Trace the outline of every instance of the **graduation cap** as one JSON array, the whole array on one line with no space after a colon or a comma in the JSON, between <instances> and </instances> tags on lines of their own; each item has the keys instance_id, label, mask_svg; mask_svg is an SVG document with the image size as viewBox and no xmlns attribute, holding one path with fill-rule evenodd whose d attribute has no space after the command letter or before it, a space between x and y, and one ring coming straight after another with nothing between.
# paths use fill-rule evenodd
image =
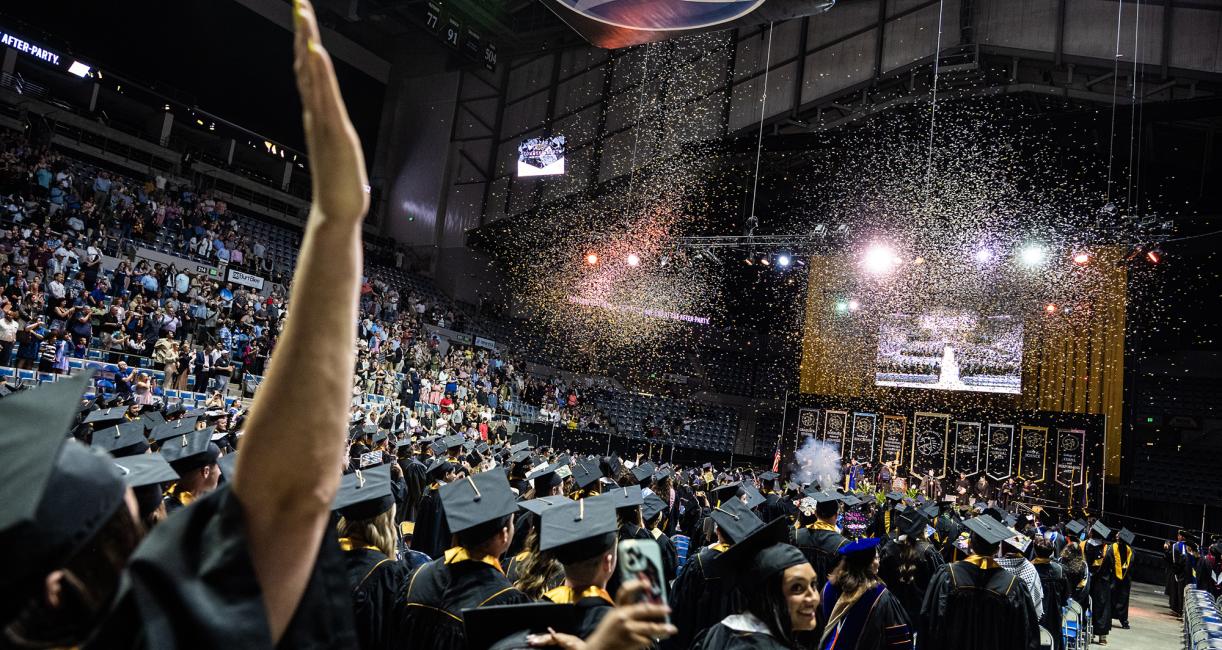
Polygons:
<instances>
[{"instance_id":1,"label":"graduation cap","mask_svg":"<svg viewBox=\"0 0 1222 650\"><path fill-rule=\"evenodd\" d=\"M560 485L563 481L563 477L559 476L557 470L561 467L557 462L534 469L525 478L535 484L536 490L547 489Z\"/></svg>"},{"instance_id":2,"label":"graduation cap","mask_svg":"<svg viewBox=\"0 0 1222 650\"><path fill-rule=\"evenodd\" d=\"M663 467L656 472L652 478L653 482L658 483L665 480L670 478L673 474L673 470L668 467Z\"/></svg>"},{"instance_id":3,"label":"graduation cap","mask_svg":"<svg viewBox=\"0 0 1222 650\"><path fill-rule=\"evenodd\" d=\"M656 495L652 493L644 497L642 508L642 512L644 521L649 522L656 516L667 508L666 502Z\"/></svg>"},{"instance_id":4,"label":"graduation cap","mask_svg":"<svg viewBox=\"0 0 1222 650\"><path fill-rule=\"evenodd\" d=\"M506 476L500 472L483 472L443 486L438 491L451 533L460 533L486 523L496 521L517 511L517 507Z\"/></svg>"},{"instance_id":5,"label":"graduation cap","mask_svg":"<svg viewBox=\"0 0 1222 650\"><path fill-rule=\"evenodd\" d=\"M559 496L545 496L518 503L519 508L539 516L544 510L570 501L567 497Z\"/></svg>"},{"instance_id":6,"label":"graduation cap","mask_svg":"<svg viewBox=\"0 0 1222 650\"><path fill-rule=\"evenodd\" d=\"M183 418L198 418L203 417L207 415L207 410L202 408L197 408L188 410L183 414Z\"/></svg>"},{"instance_id":7,"label":"graduation cap","mask_svg":"<svg viewBox=\"0 0 1222 650\"><path fill-rule=\"evenodd\" d=\"M637 485L624 487L618 487L591 498L596 499L603 499L612 503L615 509L631 508L643 505L643 493L641 488Z\"/></svg>"},{"instance_id":8,"label":"graduation cap","mask_svg":"<svg viewBox=\"0 0 1222 650\"><path fill-rule=\"evenodd\" d=\"M168 406L164 412L165 417L173 417L184 414L187 409L180 403L176 403Z\"/></svg>"},{"instance_id":9,"label":"graduation cap","mask_svg":"<svg viewBox=\"0 0 1222 650\"><path fill-rule=\"evenodd\" d=\"M1091 533L1099 535L1100 539L1107 540L1113 531L1099 520L1096 520L1090 529Z\"/></svg>"},{"instance_id":10,"label":"graduation cap","mask_svg":"<svg viewBox=\"0 0 1222 650\"><path fill-rule=\"evenodd\" d=\"M911 508L903 512L898 519L898 530L900 534L906 535L910 538L916 538L929 525L930 521L921 509Z\"/></svg>"},{"instance_id":11,"label":"graduation cap","mask_svg":"<svg viewBox=\"0 0 1222 650\"><path fill-rule=\"evenodd\" d=\"M1126 528L1122 528L1117 535L1120 541L1124 542L1127 545L1131 546L1135 540L1135 534L1131 531Z\"/></svg>"},{"instance_id":12,"label":"graduation cap","mask_svg":"<svg viewBox=\"0 0 1222 650\"><path fill-rule=\"evenodd\" d=\"M175 438L167 439L161 446L160 451L167 461L171 463L180 474L215 463L219 460L220 450L212 440L213 429L207 428L202 430L191 431Z\"/></svg>"},{"instance_id":13,"label":"graduation cap","mask_svg":"<svg viewBox=\"0 0 1222 650\"><path fill-rule=\"evenodd\" d=\"M429 449L432 451L435 456L441 456L445 455L447 449L444 442L438 441L434 441L429 445Z\"/></svg>"},{"instance_id":14,"label":"graduation cap","mask_svg":"<svg viewBox=\"0 0 1222 650\"><path fill-rule=\"evenodd\" d=\"M474 451L482 456L488 454L490 450L488 443L481 442L475 446Z\"/></svg>"},{"instance_id":15,"label":"graduation cap","mask_svg":"<svg viewBox=\"0 0 1222 650\"><path fill-rule=\"evenodd\" d=\"M387 439L389 435L387 431L381 430L376 430L372 435L372 443L376 445L383 441Z\"/></svg>"},{"instance_id":16,"label":"graduation cap","mask_svg":"<svg viewBox=\"0 0 1222 650\"><path fill-rule=\"evenodd\" d=\"M753 509L758 506L766 502L765 498L758 489L752 483L741 483L741 489L746 499L746 504L749 509Z\"/></svg>"},{"instance_id":17,"label":"graduation cap","mask_svg":"<svg viewBox=\"0 0 1222 650\"><path fill-rule=\"evenodd\" d=\"M124 422L112 427L96 430L92 436L91 446L100 450L109 452L116 457L130 456L144 453L149 447L144 435L145 429L141 422Z\"/></svg>"},{"instance_id":18,"label":"graduation cap","mask_svg":"<svg viewBox=\"0 0 1222 650\"><path fill-rule=\"evenodd\" d=\"M453 466L446 457L439 457L433 459L431 463L427 466L425 473L427 478L435 479L443 477Z\"/></svg>"},{"instance_id":19,"label":"graduation cap","mask_svg":"<svg viewBox=\"0 0 1222 650\"><path fill-rule=\"evenodd\" d=\"M1067 535L1080 536L1086 529L1084 524L1077 520L1073 520L1065 524L1065 531Z\"/></svg>"},{"instance_id":20,"label":"graduation cap","mask_svg":"<svg viewBox=\"0 0 1222 650\"><path fill-rule=\"evenodd\" d=\"M964 521L963 524L971 533L981 538L988 544L997 544L1013 536L1013 533L992 517L987 515L981 515Z\"/></svg>"},{"instance_id":21,"label":"graduation cap","mask_svg":"<svg viewBox=\"0 0 1222 650\"><path fill-rule=\"evenodd\" d=\"M611 502L600 497L596 497L559 504L544 510L540 516L539 548L541 552L549 552L564 565L592 558L609 550L615 541L615 535L618 525L615 508Z\"/></svg>"},{"instance_id":22,"label":"graduation cap","mask_svg":"<svg viewBox=\"0 0 1222 650\"><path fill-rule=\"evenodd\" d=\"M652 479L656 467L650 462L646 462L632 468L631 472L634 479L640 484L646 487Z\"/></svg>"},{"instance_id":23,"label":"graduation cap","mask_svg":"<svg viewBox=\"0 0 1222 650\"><path fill-rule=\"evenodd\" d=\"M158 442L190 432L195 429L197 418L184 418L174 421L169 421L163 424L154 427L150 435L153 440Z\"/></svg>"},{"instance_id":24,"label":"graduation cap","mask_svg":"<svg viewBox=\"0 0 1222 650\"><path fill-rule=\"evenodd\" d=\"M136 421L141 422L145 429L150 431L157 426L166 422L165 418L161 412L153 410L142 411L141 415Z\"/></svg>"},{"instance_id":25,"label":"graduation cap","mask_svg":"<svg viewBox=\"0 0 1222 650\"><path fill-rule=\"evenodd\" d=\"M770 482L774 481L779 478L779 474L771 471L760 473L758 477L761 481Z\"/></svg>"},{"instance_id":26,"label":"graduation cap","mask_svg":"<svg viewBox=\"0 0 1222 650\"><path fill-rule=\"evenodd\" d=\"M591 485L597 482L603 475L601 470L596 462L585 460L577 463L572 469L572 475L576 484L579 489L586 489Z\"/></svg>"},{"instance_id":27,"label":"graduation cap","mask_svg":"<svg viewBox=\"0 0 1222 650\"><path fill-rule=\"evenodd\" d=\"M66 437L77 413L76 408L94 373L88 371L31 389L17 392L0 399L0 417L4 430L0 438L0 495L0 557L5 558L0 576L0 624L8 625L36 590L41 594L44 576L87 545L125 502L126 487L109 456Z\"/></svg>"},{"instance_id":28,"label":"graduation cap","mask_svg":"<svg viewBox=\"0 0 1222 650\"><path fill-rule=\"evenodd\" d=\"M1005 540L1005 543L1015 549L1020 553L1025 553L1032 541L1031 538L1021 534L1015 534Z\"/></svg>"},{"instance_id":29,"label":"graduation cap","mask_svg":"<svg viewBox=\"0 0 1222 650\"><path fill-rule=\"evenodd\" d=\"M714 508L709 515L721 531L732 543L737 544L763 525L763 521L740 501L736 499L732 499Z\"/></svg>"},{"instance_id":30,"label":"graduation cap","mask_svg":"<svg viewBox=\"0 0 1222 650\"><path fill-rule=\"evenodd\" d=\"M903 494L898 492L892 492L886 494L886 499L893 502L898 503L902 502L907 496Z\"/></svg>"},{"instance_id":31,"label":"graduation cap","mask_svg":"<svg viewBox=\"0 0 1222 650\"><path fill-rule=\"evenodd\" d=\"M742 485L739 481L729 484L718 486L710 491L713 497L715 505L728 501L736 497L741 493Z\"/></svg>"},{"instance_id":32,"label":"graduation cap","mask_svg":"<svg viewBox=\"0 0 1222 650\"><path fill-rule=\"evenodd\" d=\"M600 459L600 468L606 476L611 477L618 475L622 466L622 460L616 455L612 455L608 456L605 456Z\"/></svg>"},{"instance_id":33,"label":"graduation cap","mask_svg":"<svg viewBox=\"0 0 1222 650\"><path fill-rule=\"evenodd\" d=\"M391 471L389 465L380 465L364 470L359 470L342 476L340 485L331 508L349 521L359 521L370 520L391 509L394 505L391 487Z\"/></svg>"},{"instance_id":34,"label":"graduation cap","mask_svg":"<svg viewBox=\"0 0 1222 650\"><path fill-rule=\"evenodd\" d=\"M126 415L127 409L122 407L113 407L94 411L88 414L84 420L84 423L93 424L95 428L110 426L126 421Z\"/></svg>"},{"instance_id":35,"label":"graduation cap","mask_svg":"<svg viewBox=\"0 0 1222 650\"><path fill-rule=\"evenodd\" d=\"M532 452L528 450L521 450L512 453L510 457L510 462L515 465L523 465L532 463L534 458Z\"/></svg>"},{"instance_id":36,"label":"graduation cap","mask_svg":"<svg viewBox=\"0 0 1222 650\"><path fill-rule=\"evenodd\" d=\"M918 511L930 520L936 519L939 513L939 509L936 503L928 503L918 509Z\"/></svg>"},{"instance_id":37,"label":"graduation cap","mask_svg":"<svg viewBox=\"0 0 1222 650\"><path fill-rule=\"evenodd\" d=\"M113 464L128 486L134 488L149 486L154 486L178 480L180 476L159 452L113 459Z\"/></svg>"},{"instance_id":38,"label":"graduation cap","mask_svg":"<svg viewBox=\"0 0 1222 650\"><path fill-rule=\"evenodd\" d=\"M454 435L446 436L442 441L446 448L446 450L458 448L462 447L466 439L461 435Z\"/></svg>"},{"instance_id":39,"label":"graduation cap","mask_svg":"<svg viewBox=\"0 0 1222 650\"><path fill-rule=\"evenodd\" d=\"M872 560L876 553L876 549L882 541L882 538L872 537L857 539L841 546L838 550L838 554L853 561L858 561L867 558Z\"/></svg>"},{"instance_id":40,"label":"graduation cap","mask_svg":"<svg viewBox=\"0 0 1222 650\"><path fill-rule=\"evenodd\" d=\"M763 582L768 578L790 567L799 565L808 561L802 553L795 547L785 543L788 538L788 518L778 517L767 524L760 525L720 555L718 561L730 567L739 581Z\"/></svg>"},{"instance_id":41,"label":"graduation cap","mask_svg":"<svg viewBox=\"0 0 1222 650\"><path fill-rule=\"evenodd\" d=\"M226 453L217 461L223 477L229 477L230 481L236 474L237 451Z\"/></svg>"},{"instance_id":42,"label":"graduation cap","mask_svg":"<svg viewBox=\"0 0 1222 650\"><path fill-rule=\"evenodd\" d=\"M487 606L462 610L466 642L465 647L469 650L526 650L533 647L526 642L526 637L531 634L545 634L552 630L561 633L574 633L578 631L582 615L574 605L541 602L515 605Z\"/></svg>"}]
</instances>

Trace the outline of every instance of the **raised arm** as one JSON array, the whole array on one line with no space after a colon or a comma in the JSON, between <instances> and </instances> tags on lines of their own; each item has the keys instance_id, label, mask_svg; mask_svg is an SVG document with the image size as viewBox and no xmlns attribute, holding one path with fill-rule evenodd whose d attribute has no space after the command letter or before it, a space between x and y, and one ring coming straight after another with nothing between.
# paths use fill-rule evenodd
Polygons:
<instances>
[{"instance_id":1,"label":"raised arm","mask_svg":"<svg viewBox=\"0 0 1222 650\"><path fill-rule=\"evenodd\" d=\"M232 486L245 512L253 564L261 587L273 640L279 642L308 582L337 487L347 430L349 389L355 358L355 327L361 266L360 225L369 205L363 153L341 97L329 55L323 50L313 8L307 0L295 0L294 68L302 103L305 132L314 187L310 214L292 283L289 316L251 411Z\"/></svg>"}]
</instances>

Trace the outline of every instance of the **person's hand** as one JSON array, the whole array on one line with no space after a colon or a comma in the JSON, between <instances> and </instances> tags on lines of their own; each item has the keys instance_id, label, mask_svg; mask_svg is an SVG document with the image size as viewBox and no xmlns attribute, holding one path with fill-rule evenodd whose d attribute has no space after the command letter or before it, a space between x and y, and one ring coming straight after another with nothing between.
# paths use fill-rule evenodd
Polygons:
<instances>
[{"instance_id":1,"label":"person's hand","mask_svg":"<svg viewBox=\"0 0 1222 650\"><path fill-rule=\"evenodd\" d=\"M313 184L313 205L328 219L338 220L342 223L357 221L363 218L369 207L368 183L362 149L340 93L331 59L321 43L321 37L313 7L309 0L294 0L295 47L294 69L302 102L303 122Z\"/></svg>"},{"instance_id":2,"label":"person's hand","mask_svg":"<svg viewBox=\"0 0 1222 650\"><path fill-rule=\"evenodd\" d=\"M630 581L622 586L617 594L617 607L606 614L596 629L585 641L573 636L552 631L547 635L534 635L528 638L532 646L556 646L569 650L642 650L651 646L659 639L667 638L677 633L678 629L665 621L670 609L666 606L637 602L648 587L642 581Z\"/></svg>"}]
</instances>

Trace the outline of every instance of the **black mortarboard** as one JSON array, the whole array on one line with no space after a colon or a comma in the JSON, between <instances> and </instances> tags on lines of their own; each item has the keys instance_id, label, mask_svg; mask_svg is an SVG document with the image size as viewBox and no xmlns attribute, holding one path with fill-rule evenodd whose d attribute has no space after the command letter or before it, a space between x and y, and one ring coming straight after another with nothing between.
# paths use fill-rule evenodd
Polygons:
<instances>
[{"instance_id":1,"label":"black mortarboard","mask_svg":"<svg viewBox=\"0 0 1222 650\"><path fill-rule=\"evenodd\" d=\"M451 533L459 533L517 512L517 505L505 474L501 472L483 472L443 486L438 490Z\"/></svg>"},{"instance_id":2,"label":"black mortarboard","mask_svg":"<svg viewBox=\"0 0 1222 650\"><path fill-rule=\"evenodd\" d=\"M1107 540L1113 531L1099 520L1096 520L1090 529L1091 533L1097 534L1102 539Z\"/></svg>"},{"instance_id":3,"label":"black mortarboard","mask_svg":"<svg viewBox=\"0 0 1222 650\"><path fill-rule=\"evenodd\" d=\"M446 447L444 443L440 441L434 441L429 445L429 449L432 451L435 456L443 456L446 452Z\"/></svg>"},{"instance_id":4,"label":"black mortarboard","mask_svg":"<svg viewBox=\"0 0 1222 650\"><path fill-rule=\"evenodd\" d=\"M642 510L643 519L647 522L651 520L660 513L667 509L667 503L655 494L652 493L645 496L643 501Z\"/></svg>"},{"instance_id":5,"label":"black mortarboard","mask_svg":"<svg viewBox=\"0 0 1222 650\"><path fill-rule=\"evenodd\" d=\"M1080 536L1085 530L1085 525L1077 520L1073 520L1065 524L1065 531L1067 535Z\"/></svg>"},{"instance_id":6,"label":"black mortarboard","mask_svg":"<svg viewBox=\"0 0 1222 650\"><path fill-rule=\"evenodd\" d=\"M372 443L375 445L387 439L389 435L387 431L383 430L375 430L371 437Z\"/></svg>"},{"instance_id":7,"label":"black mortarboard","mask_svg":"<svg viewBox=\"0 0 1222 650\"><path fill-rule=\"evenodd\" d=\"M94 431L91 441L91 446L110 453L114 456L118 457L142 454L149 448L145 435L145 427L139 422L123 422L117 425Z\"/></svg>"},{"instance_id":8,"label":"black mortarboard","mask_svg":"<svg viewBox=\"0 0 1222 650\"><path fill-rule=\"evenodd\" d=\"M195 429L197 418L184 418L155 426L151 433L151 438L155 441L159 442L173 437L182 435Z\"/></svg>"},{"instance_id":9,"label":"black mortarboard","mask_svg":"<svg viewBox=\"0 0 1222 650\"><path fill-rule=\"evenodd\" d=\"M719 486L710 490L712 496L714 501L714 505L725 502L736 497L741 493L742 485L739 481L728 484Z\"/></svg>"},{"instance_id":10,"label":"black mortarboard","mask_svg":"<svg viewBox=\"0 0 1222 650\"><path fill-rule=\"evenodd\" d=\"M353 472L342 476L340 485L331 508L336 511L348 521L359 521L370 520L391 509L394 505L391 487L391 472L389 463Z\"/></svg>"},{"instance_id":11,"label":"black mortarboard","mask_svg":"<svg viewBox=\"0 0 1222 650\"><path fill-rule=\"evenodd\" d=\"M903 512L899 519L898 533L911 537L917 537L929 524L929 520L921 510L915 508L911 508Z\"/></svg>"},{"instance_id":12,"label":"black mortarboard","mask_svg":"<svg viewBox=\"0 0 1222 650\"><path fill-rule=\"evenodd\" d=\"M126 415L127 409L122 407L111 407L113 408L102 409L94 411L88 414L84 420L85 423L93 424L95 428L110 426L126 420Z\"/></svg>"},{"instance_id":13,"label":"black mortarboard","mask_svg":"<svg viewBox=\"0 0 1222 650\"><path fill-rule=\"evenodd\" d=\"M612 503L615 509L632 508L643 504L643 493L640 486L634 485L625 487L617 487L609 489L602 494L591 498L607 500Z\"/></svg>"},{"instance_id":14,"label":"black mortarboard","mask_svg":"<svg viewBox=\"0 0 1222 650\"><path fill-rule=\"evenodd\" d=\"M517 465L533 463L533 455L531 451L527 450L513 452L510 458L511 463Z\"/></svg>"},{"instance_id":15,"label":"black mortarboard","mask_svg":"<svg viewBox=\"0 0 1222 650\"><path fill-rule=\"evenodd\" d=\"M939 511L938 504L930 502L918 509L923 515L931 520L937 518Z\"/></svg>"},{"instance_id":16,"label":"black mortarboard","mask_svg":"<svg viewBox=\"0 0 1222 650\"><path fill-rule=\"evenodd\" d=\"M563 481L563 477L559 476L557 471L560 467L559 463L554 463L537 468L527 475L526 479L532 481L536 488L536 490L547 489L560 485Z\"/></svg>"},{"instance_id":17,"label":"black mortarboard","mask_svg":"<svg viewBox=\"0 0 1222 650\"><path fill-rule=\"evenodd\" d=\"M223 477L227 477L231 481L236 474L237 451L232 451L223 455L217 462L220 468Z\"/></svg>"},{"instance_id":18,"label":"black mortarboard","mask_svg":"<svg viewBox=\"0 0 1222 650\"><path fill-rule=\"evenodd\" d=\"M183 435L165 440L161 446L160 451L163 455L175 468L180 474L215 463L219 460L220 451L216 444L212 442L213 428L200 429L202 430L190 431Z\"/></svg>"},{"instance_id":19,"label":"black mortarboard","mask_svg":"<svg viewBox=\"0 0 1222 650\"><path fill-rule=\"evenodd\" d=\"M160 453L150 453L114 459L113 464L119 471L127 485L133 488L155 485L172 482L178 480L180 476Z\"/></svg>"},{"instance_id":20,"label":"black mortarboard","mask_svg":"<svg viewBox=\"0 0 1222 650\"><path fill-rule=\"evenodd\" d=\"M616 455L609 456L605 456L600 459L600 468L606 476L613 478L618 475L622 464L620 458Z\"/></svg>"},{"instance_id":21,"label":"black mortarboard","mask_svg":"<svg viewBox=\"0 0 1222 650\"><path fill-rule=\"evenodd\" d=\"M596 461L580 460L572 469L572 475L578 488L585 489L596 482L603 476L602 472Z\"/></svg>"},{"instance_id":22,"label":"black mortarboard","mask_svg":"<svg viewBox=\"0 0 1222 650\"><path fill-rule=\"evenodd\" d=\"M779 478L779 474L771 471L767 471L759 474L758 478L762 481L769 482L774 481Z\"/></svg>"},{"instance_id":23,"label":"black mortarboard","mask_svg":"<svg viewBox=\"0 0 1222 650\"><path fill-rule=\"evenodd\" d=\"M1122 528L1118 534L1119 540L1123 542L1127 545L1131 546L1135 540L1135 534L1131 531L1126 528Z\"/></svg>"},{"instance_id":24,"label":"black mortarboard","mask_svg":"<svg viewBox=\"0 0 1222 650\"><path fill-rule=\"evenodd\" d=\"M86 371L37 388L15 392L0 399L0 420L5 428L0 438L0 495L0 556L3 560L0 576L0 626L6 626L33 594L43 592L43 577L82 549L125 502L126 488L108 454L92 450L66 436L77 414L76 406L94 374Z\"/></svg>"},{"instance_id":25,"label":"black mortarboard","mask_svg":"<svg viewBox=\"0 0 1222 650\"><path fill-rule=\"evenodd\" d=\"M1014 535L993 517L987 515L983 515L963 521L963 524L971 533L981 538L988 544L997 544Z\"/></svg>"},{"instance_id":26,"label":"black mortarboard","mask_svg":"<svg viewBox=\"0 0 1222 650\"><path fill-rule=\"evenodd\" d=\"M763 521L738 499L731 499L713 508L709 515L725 536L733 543L737 543L763 525Z\"/></svg>"},{"instance_id":27,"label":"black mortarboard","mask_svg":"<svg viewBox=\"0 0 1222 650\"><path fill-rule=\"evenodd\" d=\"M426 469L426 478L435 479L443 477L453 466L447 458L443 457L433 458Z\"/></svg>"},{"instance_id":28,"label":"black mortarboard","mask_svg":"<svg viewBox=\"0 0 1222 650\"><path fill-rule=\"evenodd\" d=\"M143 411L137 421L142 423L146 430L150 431L157 426L166 422L165 418L161 412L153 410Z\"/></svg>"},{"instance_id":29,"label":"black mortarboard","mask_svg":"<svg viewBox=\"0 0 1222 650\"><path fill-rule=\"evenodd\" d=\"M582 616L574 605L539 602L514 605L490 606L466 609L462 612L467 650L526 650L533 647L526 642L526 637L531 634L545 634L552 630L561 633L576 633Z\"/></svg>"},{"instance_id":30,"label":"black mortarboard","mask_svg":"<svg viewBox=\"0 0 1222 650\"><path fill-rule=\"evenodd\" d=\"M508 449L512 453L516 453L520 451L530 450L530 445L529 441L524 440L517 443L510 445Z\"/></svg>"},{"instance_id":31,"label":"black mortarboard","mask_svg":"<svg viewBox=\"0 0 1222 650\"><path fill-rule=\"evenodd\" d=\"M562 504L570 501L567 497L559 496L545 496L518 503L518 507L539 516L545 510L556 505Z\"/></svg>"},{"instance_id":32,"label":"black mortarboard","mask_svg":"<svg viewBox=\"0 0 1222 650\"><path fill-rule=\"evenodd\" d=\"M481 455L487 455L490 450L488 443L481 442L475 446L474 451Z\"/></svg>"},{"instance_id":33,"label":"black mortarboard","mask_svg":"<svg viewBox=\"0 0 1222 650\"><path fill-rule=\"evenodd\" d=\"M763 582L769 577L792 566L796 566L807 560L797 548L785 543L788 537L788 518L779 517L768 523L759 525L750 533L737 541L718 558L718 562L724 563L732 568L738 580L744 582Z\"/></svg>"},{"instance_id":34,"label":"black mortarboard","mask_svg":"<svg viewBox=\"0 0 1222 650\"><path fill-rule=\"evenodd\" d=\"M540 516L540 551L551 552L562 565L585 560L607 551L615 542L615 532L618 526L615 509L610 501L599 497L594 497L560 504L544 510Z\"/></svg>"},{"instance_id":35,"label":"black mortarboard","mask_svg":"<svg viewBox=\"0 0 1222 650\"><path fill-rule=\"evenodd\" d=\"M463 446L465 439L462 435L452 435L445 437L442 441L447 450L452 449L459 448Z\"/></svg>"},{"instance_id":36,"label":"black mortarboard","mask_svg":"<svg viewBox=\"0 0 1222 650\"><path fill-rule=\"evenodd\" d=\"M1028 536L1020 534L1012 534L1010 537L1006 538L1005 543L1015 549L1020 553L1025 553L1032 541Z\"/></svg>"},{"instance_id":37,"label":"black mortarboard","mask_svg":"<svg viewBox=\"0 0 1222 650\"><path fill-rule=\"evenodd\" d=\"M895 503L901 502L905 499L905 495L901 493L897 492L891 492L886 495L886 499Z\"/></svg>"},{"instance_id":38,"label":"black mortarboard","mask_svg":"<svg viewBox=\"0 0 1222 650\"><path fill-rule=\"evenodd\" d=\"M634 479L640 484L646 487L652 478L656 467L650 462L646 462L632 468L631 472Z\"/></svg>"},{"instance_id":39,"label":"black mortarboard","mask_svg":"<svg viewBox=\"0 0 1222 650\"><path fill-rule=\"evenodd\" d=\"M745 482L741 484L741 489L746 499L746 504L749 509L753 509L766 502L766 499L755 485Z\"/></svg>"},{"instance_id":40,"label":"black mortarboard","mask_svg":"<svg viewBox=\"0 0 1222 650\"><path fill-rule=\"evenodd\" d=\"M656 472L653 477L653 481L656 483L663 481L669 478L673 475L672 469L668 467L663 467Z\"/></svg>"},{"instance_id":41,"label":"black mortarboard","mask_svg":"<svg viewBox=\"0 0 1222 650\"><path fill-rule=\"evenodd\" d=\"M182 403L174 403L166 407L164 414L167 417L174 417L185 413L187 409L185 407Z\"/></svg>"}]
</instances>

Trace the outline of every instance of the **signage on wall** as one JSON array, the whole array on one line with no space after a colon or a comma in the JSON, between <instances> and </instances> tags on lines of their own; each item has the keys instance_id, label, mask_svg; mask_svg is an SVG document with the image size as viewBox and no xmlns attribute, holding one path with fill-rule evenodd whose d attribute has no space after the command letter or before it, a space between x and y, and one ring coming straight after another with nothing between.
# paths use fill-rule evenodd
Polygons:
<instances>
[{"instance_id":1,"label":"signage on wall","mask_svg":"<svg viewBox=\"0 0 1222 650\"><path fill-rule=\"evenodd\" d=\"M495 44L487 41L472 27L466 24L465 16L452 14L435 2L428 2L423 20L424 27L450 47L459 52L468 60L480 63L490 71L495 71L497 63L497 49Z\"/></svg>"},{"instance_id":2,"label":"signage on wall","mask_svg":"<svg viewBox=\"0 0 1222 650\"><path fill-rule=\"evenodd\" d=\"M89 74L91 67L68 56L42 46L4 29L0 28L0 46L6 47L26 56L40 61L44 63L64 70L78 77L84 77Z\"/></svg>"}]
</instances>

